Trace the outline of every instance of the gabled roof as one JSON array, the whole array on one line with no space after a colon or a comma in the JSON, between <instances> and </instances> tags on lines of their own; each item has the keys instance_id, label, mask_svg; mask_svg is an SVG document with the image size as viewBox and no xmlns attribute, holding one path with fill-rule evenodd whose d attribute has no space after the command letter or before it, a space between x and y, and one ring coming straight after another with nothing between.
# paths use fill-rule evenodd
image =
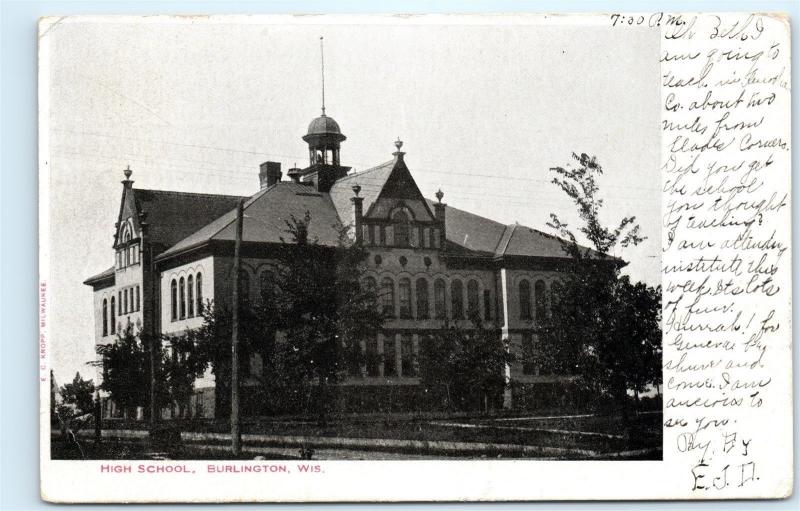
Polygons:
<instances>
[{"instance_id":1,"label":"gabled roof","mask_svg":"<svg viewBox=\"0 0 800 511\"><path fill-rule=\"evenodd\" d=\"M287 224L293 216L301 220L307 211L312 219L309 229L310 238L325 246L335 246L338 242L341 223L328 193L317 192L313 186L291 182L282 181L259 192L245 202L243 209L244 214L242 236L243 242L281 243L283 238L288 242ZM178 242L160 255L159 258L165 258L204 244L212 240L223 241L234 241L236 213L234 204L234 208Z\"/></svg>"},{"instance_id":2,"label":"gabled roof","mask_svg":"<svg viewBox=\"0 0 800 511\"><path fill-rule=\"evenodd\" d=\"M133 188L137 208L139 212L147 213L146 221L149 225L149 235L152 242L156 247L162 250L172 246L210 222L229 211L235 209L237 201L243 197L235 196L139 189Z\"/></svg>"},{"instance_id":3,"label":"gabled roof","mask_svg":"<svg viewBox=\"0 0 800 511\"><path fill-rule=\"evenodd\" d=\"M363 210L366 214L379 196L395 165L397 159L394 159L363 171L351 173L335 182L330 191L330 197L340 218L344 221L349 218L352 206L350 200L353 196L352 186L358 184L361 188L359 196L363 198Z\"/></svg>"}]
</instances>

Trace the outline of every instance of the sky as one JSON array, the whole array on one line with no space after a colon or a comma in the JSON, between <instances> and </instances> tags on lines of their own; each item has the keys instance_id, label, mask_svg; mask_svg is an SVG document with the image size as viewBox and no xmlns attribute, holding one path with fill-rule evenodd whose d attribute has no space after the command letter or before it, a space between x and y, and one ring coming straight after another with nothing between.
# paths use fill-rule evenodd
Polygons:
<instances>
[{"instance_id":1,"label":"sky","mask_svg":"<svg viewBox=\"0 0 800 511\"><path fill-rule=\"evenodd\" d=\"M285 169L309 164L303 134L321 107L320 36L324 37L326 111L348 136L341 149L342 164L363 170L391 159L397 137L404 141L405 160L423 194L431 199L440 188L447 204L509 224L516 222L547 232L550 212L577 226L574 205L551 182L550 168L570 163L572 152L593 154L605 169L598 186L606 204L602 216L610 225L624 216L635 215L647 240L639 246L614 253L630 262L625 272L652 285L660 284L660 166L658 32L645 29L612 30L604 20L529 18L511 25L474 19L466 24L441 25L414 18L388 18L366 24L319 17L284 18L279 25L263 19L148 18L67 19L50 27L40 79L48 113L41 126L50 173L48 182L49 232L40 233L49 248L48 311L51 360L60 385L78 372L92 376L95 370L85 364L94 358L92 290L81 282L113 264L112 237L122 191L123 170L130 164L135 187L192 192L250 195L258 191L259 162L280 161Z\"/></svg>"}]
</instances>

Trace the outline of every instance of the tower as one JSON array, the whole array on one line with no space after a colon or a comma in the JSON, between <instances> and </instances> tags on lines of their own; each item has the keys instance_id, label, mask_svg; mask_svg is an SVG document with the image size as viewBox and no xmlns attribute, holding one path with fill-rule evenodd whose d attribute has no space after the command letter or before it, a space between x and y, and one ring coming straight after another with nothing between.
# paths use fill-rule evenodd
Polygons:
<instances>
[{"instance_id":1,"label":"tower","mask_svg":"<svg viewBox=\"0 0 800 511\"><path fill-rule=\"evenodd\" d=\"M318 164L322 164L340 166L340 145L342 141L346 140L346 136L342 134L339 125L332 117L328 117L325 113L325 108L323 104L322 111L322 115L314 119L309 125L307 134L302 139L307 142L309 151L309 167Z\"/></svg>"},{"instance_id":2,"label":"tower","mask_svg":"<svg viewBox=\"0 0 800 511\"><path fill-rule=\"evenodd\" d=\"M302 182L315 184L319 191L328 192L336 180L346 175L350 168L341 166L340 159L340 145L347 137L342 133L338 124L333 118L326 115L325 96L323 38L320 37L322 84L322 111L320 116L312 120L308 128L307 134L301 138L308 144L309 156L309 167L302 172Z\"/></svg>"}]
</instances>

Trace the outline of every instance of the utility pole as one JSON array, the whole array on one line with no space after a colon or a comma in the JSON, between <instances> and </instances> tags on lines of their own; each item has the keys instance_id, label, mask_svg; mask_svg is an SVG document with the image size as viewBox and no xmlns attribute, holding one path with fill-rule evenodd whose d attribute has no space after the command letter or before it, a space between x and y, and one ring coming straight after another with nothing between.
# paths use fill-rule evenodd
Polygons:
<instances>
[{"instance_id":1,"label":"utility pole","mask_svg":"<svg viewBox=\"0 0 800 511\"><path fill-rule=\"evenodd\" d=\"M239 291L240 255L243 226L243 211L244 199L240 199L237 204L236 213L236 224L233 269L233 289L231 355L231 412L230 416L231 428L231 445L233 456L241 455L241 443L239 413L239 383L238 370L239 362L238 357L240 289Z\"/></svg>"},{"instance_id":2,"label":"utility pole","mask_svg":"<svg viewBox=\"0 0 800 511\"><path fill-rule=\"evenodd\" d=\"M146 213L140 213L139 220L141 231L141 246L136 250L140 250L140 259L142 266L147 270L142 272L142 285L144 304L143 321L145 325L144 337L148 340L150 375L149 410L149 427L151 440L156 435L158 408L156 402L156 354L155 339L156 335L154 305L154 294L155 288L153 284L155 272L153 256L149 236L149 224L146 220Z\"/></svg>"}]
</instances>

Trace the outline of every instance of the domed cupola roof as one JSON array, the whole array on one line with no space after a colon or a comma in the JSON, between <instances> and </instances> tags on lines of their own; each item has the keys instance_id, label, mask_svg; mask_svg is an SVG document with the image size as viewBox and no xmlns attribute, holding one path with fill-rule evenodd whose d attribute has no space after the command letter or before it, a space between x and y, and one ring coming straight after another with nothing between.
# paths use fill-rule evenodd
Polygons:
<instances>
[{"instance_id":1,"label":"domed cupola roof","mask_svg":"<svg viewBox=\"0 0 800 511\"><path fill-rule=\"evenodd\" d=\"M328 116L323 113L320 117L318 117L311 121L308 128L308 133L302 138L307 142L317 141L323 139L339 142L346 140L346 136L343 135L338 124L333 118Z\"/></svg>"}]
</instances>

